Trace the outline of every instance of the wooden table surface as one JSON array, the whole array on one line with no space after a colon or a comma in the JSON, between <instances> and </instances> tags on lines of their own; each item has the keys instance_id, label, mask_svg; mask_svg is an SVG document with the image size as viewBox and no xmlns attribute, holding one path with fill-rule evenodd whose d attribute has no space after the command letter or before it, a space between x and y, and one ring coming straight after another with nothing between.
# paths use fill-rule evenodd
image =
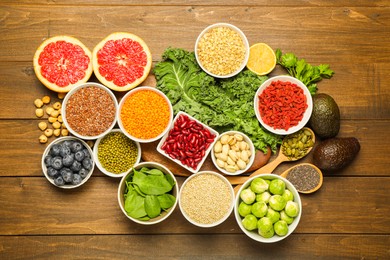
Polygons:
<instances>
[{"instance_id":1,"label":"wooden table surface","mask_svg":"<svg viewBox=\"0 0 390 260\"><path fill-rule=\"evenodd\" d=\"M283 258L302 259L323 258L390 259L390 158L390 2L385 0L330 1L322 0L270 0L254 1L244 0L190 1L168 0L116 0L112 1L94 0L2 0L0 6L0 259L74 259L78 258L105 259L238 259ZM38 143L39 131L33 101L45 95L56 96L39 82L33 71L32 60L36 49L45 38L65 34L77 37L91 49L104 37L115 31L131 32L143 38L151 49L154 63L160 60L162 52L169 46L192 50L197 36L206 26L217 22L229 22L244 30L250 43L265 42L274 49L279 48L284 52L292 52L314 65L327 62L335 72L334 78L318 83L319 92L328 93L335 99L341 110L341 124L340 137L354 136L360 140L361 150L354 162L343 170L333 173L325 173L323 187L313 195L302 195L303 211L301 221L293 234L280 243L266 244L255 242L243 234L232 215L218 227L206 229L195 227L185 220L178 207L166 222L151 226L139 225L128 220L120 210L117 200L118 179L109 178L96 170L89 181L79 189L63 190L50 185L41 172L41 157L46 146ZM294 163L282 163L275 172L280 173ZM154 76L150 75L145 84L154 84ZM276 68L272 75L284 73L281 68ZM310 155L301 162L311 162Z\"/></svg>"}]
</instances>

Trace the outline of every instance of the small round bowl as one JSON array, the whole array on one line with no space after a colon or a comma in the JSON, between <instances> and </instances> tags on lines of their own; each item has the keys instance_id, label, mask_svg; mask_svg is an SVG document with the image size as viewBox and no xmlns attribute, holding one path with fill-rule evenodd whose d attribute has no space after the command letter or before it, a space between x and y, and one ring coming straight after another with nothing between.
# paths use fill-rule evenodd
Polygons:
<instances>
[{"instance_id":1,"label":"small round bowl","mask_svg":"<svg viewBox=\"0 0 390 260\"><path fill-rule=\"evenodd\" d=\"M142 220L131 217L128 215L125 209L125 202L124 193L127 187L126 182L127 178L134 172L132 168L127 174L123 176L119 184L118 191L118 200L121 210L127 218L139 224L146 225L151 225L159 223L163 221L169 217L177 206L179 190L176 178L173 174L168 168L161 164L154 162L143 162L134 166L134 169L139 170L143 167L152 168L161 170L165 174L169 174L175 183L171 192L171 193L176 199L173 205L167 210L162 210L160 216L147 220Z\"/></svg>"},{"instance_id":2,"label":"small round bowl","mask_svg":"<svg viewBox=\"0 0 390 260\"><path fill-rule=\"evenodd\" d=\"M114 129L108 133L104 136L96 140L96 141L93 148L93 152L94 158L96 165L101 172L110 177L119 178L123 177L130 169L120 173L116 173L108 171L106 168L104 168L99 159L98 154L98 150L100 142L109 134L114 132L118 132L123 133L120 129ZM136 160L133 166L139 163L141 159L141 147L139 143L132 140L131 140L136 146L138 151Z\"/></svg>"},{"instance_id":3,"label":"small round bowl","mask_svg":"<svg viewBox=\"0 0 390 260\"><path fill-rule=\"evenodd\" d=\"M143 87L138 87L131 90L122 98L119 104L119 108L117 111L117 118L119 127L126 136L135 141L141 143L148 143L153 142L159 139L166 134L169 128L173 118L173 109L169 99L168 98L164 93L157 89L153 87L145 86L141 86ZM129 133L124 126L122 121L121 114L122 109L125 102L127 98L133 94L140 91L152 91L156 93L162 97L167 103L169 108L169 120L163 131L156 136L152 138L148 139L142 139L134 136ZM148 104L137 104L140 106L148 106ZM140 121L139 120L138 124L141 125L144 123Z\"/></svg>"},{"instance_id":4,"label":"small round bowl","mask_svg":"<svg viewBox=\"0 0 390 260\"><path fill-rule=\"evenodd\" d=\"M49 182L55 186L60 188L67 189L71 189L76 188L86 183L92 174L93 173L95 164L93 158L93 153L91 149L86 142L76 137L71 136L67 136L65 137L61 137L55 140L47 146L42 156L41 164L42 166L43 173ZM60 186L55 184L54 177L49 176L48 172L48 168L45 162L46 156L56 157L53 155L51 155L51 151L52 147L56 145L61 144L66 141L77 141L81 143L88 152L92 164L91 167L85 175L85 176L79 184L70 184L66 183L66 184ZM58 177L59 173L57 176Z\"/></svg>"},{"instance_id":5,"label":"small round bowl","mask_svg":"<svg viewBox=\"0 0 390 260\"><path fill-rule=\"evenodd\" d=\"M310 118L312 112L313 106L312 97L307 87L299 80L293 77L289 76L276 76L271 78L270 78L263 83L256 92L254 99L254 108L256 116L259 121L264 128L273 133L279 135L288 135L298 131L304 127L307 123ZM296 125L291 127L287 130L281 129L276 129L269 125L264 122L260 114L259 107L259 97L265 89L271 85L273 81L290 82L295 84L302 89L304 94L306 98L307 107L300 122Z\"/></svg>"},{"instance_id":6,"label":"small round bowl","mask_svg":"<svg viewBox=\"0 0 390 260\"><path fill-rule=\"evenodd\" d=\"M181 187L179 197L179 207L184 217L193 225L204 228L208 228L216 226L224 222L232 213L234 206L234 191L228 180L221 174L211 171L201 171L187 178ZM222 210L222 212L204 212L210 210L210 206L212 206L214 211ZM206 219L211 216L220 215L215 219Z\"/></svg>"},{"instance_id":7,"label":"small round bowl","mask_svg":"<svg viewBox=\"0 0 390 260\"><path fill-rule=\"evenodd\" d=\"M227 175L238 175L243 173L247 171L252 165L254 161L255 155L255 149L253 143L249 137L243 133L238 131L228 131L221 134L218 139L215 143L211 152L211 157L214 164L217 169L223 173ZM237 152L242 152L239 144L241 141L235 139L229 140L225 137L224 138L225 134L227 136L242 135L243 139L247 144L250 152L250 156L245 156L245 157L240 155L235 158L233 158ZM229 141L233 144L229 145L231 149L233 154L227 156L225 162L222 158L217 159L216 154L221 154L216 152L216 148L218 152L222 147L222 145ZM221 167L220 162L224 162L225 165L230 165L226 162L229 160L235 162L235 165L245 162L246 167L242 169L237 169L233 171L229 171L225 168ZM238 148L238 151L233 150ZM238 161L241 159L240 163Z\"/></svg>"},{"instance_id":8,"label":"small round bowl","mask_svg":"<svg viewBox=\"0 0 390 260\"><path fill-rule=\"evenodd\" d=\"M79 138L86 140L94 140L99 138L103 136L112 130L116 123L116 110L118 110L118 103L116 98L112 91L103 85L98 83L92 82L88 82L79 85L71 89L66 95L63 101L62 105L61 112L63 119L64 124L71 134ZM89 87L96 87L105 91L111 98L114 104L115 111L113 111L114 119L110 125L109 125L105 131L97 135L83 135L79 133L69 125L68 118L67 119L66 109L68 104L68 100L69 100L71 96L80 90ZM97 112L95 108L92 108L91 110L93 114ZM85 123L86 121L79 121L79 123ZM103 122L98 122L95 124L100 124ZM86 108L79 108L84 110Z\"/></svg>"},{"instance_id":9,"label":"small round bowl","mask_svg":"<svg viewBox=\"0 0 390 260\"><path fill-rule=\"evenodd\" d=\"M202 69L204 71L210 75L217 78L228 78L234 76L244 69L248 61L249 57L249 44L247 38L243 32L237 27L231 24L225 23L217 23L209 26L202 31L199 35L196 41L195 46L195 55L197 62ZM201 60L199 53L198 54L199 48L198 50L199 42L202 40L203 36L211 30L219 27L226 27L231 29L235 32L240 36L243 42L245 50L245 54L243 58L243 60L240 66L234 71L228 74L223 74L225 75L218 74L211 72L207 69L205 67ZM224 40L228 39L224 36ZM230 51L230 48L225 51ZM226 52L223 53L226 55ZM219 46L221 46L220 43Z\"/></svg>"},{"instance_id":10,"label":"small round bowl","mask_svg":"<svg viewBox=\"0 0 390 260\"><path fill-rule=\"evenodd\" d=\"M299 223L301 217L302 211L302 205L299 193L295 188L289 181L282 177L278 175L272 174L262 174L258 176L254 176L246 181L239 190L237 194L235 199L234 212L235 217L238 224L241 229L247 236L256 241L264 243L272 243L280 241L288 237L295 230ZM297 203L299 208L299 213L294 219L292 223L288 225L288 232L285 236L281 236L275 235L269 238L265 238L258 234L258 230L257 229L250 231L245 228L242 223L243 218L240 215L238 209L241 202L242 201L240 197L241 192L245 189L249 187L252 181L257 178L262 178L266 180L281 179L285 184L287 189L292 193L294 197L293 201Z\"/></svg>"}]
</instances>

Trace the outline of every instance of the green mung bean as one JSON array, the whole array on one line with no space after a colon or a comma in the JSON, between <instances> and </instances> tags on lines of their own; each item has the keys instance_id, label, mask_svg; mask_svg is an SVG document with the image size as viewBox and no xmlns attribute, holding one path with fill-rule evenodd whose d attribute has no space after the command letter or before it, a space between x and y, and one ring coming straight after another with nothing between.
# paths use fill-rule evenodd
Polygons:
<instances>
[{"instance_id":1,"label":"green mung bean","mask_svg":"<svg viewBox=\"0 0 390 260\"><path fill-rule=\"evenodd\" d=\"M138 150L136 144L130 139L120 132L113 132L106 135L100 142L98 146L98 157L99 161L103 167L105 169L109 172L117 174L128 171L135 163L138 155Z\"/></svg>"}]
</instances>

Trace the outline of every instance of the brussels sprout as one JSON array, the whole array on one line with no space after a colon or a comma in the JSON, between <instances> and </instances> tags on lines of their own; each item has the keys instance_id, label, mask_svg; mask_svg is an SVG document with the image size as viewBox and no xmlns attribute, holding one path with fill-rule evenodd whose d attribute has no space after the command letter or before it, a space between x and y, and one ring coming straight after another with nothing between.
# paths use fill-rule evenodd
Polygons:
<instances>
[{"instance_id":1,"label":"brussels sprout","mask_svg":"<svg viewBox=\"0 0 390 260\"><path fill-rule=\"evenodd\" d=\"M249 188L247 188L241 191L243 192L240 193L240 197L242 200L243 201L247 204L251 204L255 201L256 197L256 194Z\"/></svg>"},{"instance_id":2,"label":"brussels sprout","mask_svg":"<svg viewBox=\"0 0 390 260\"><path fill-rule=\"evenodd\" d=\"M282 195L283 197L286 201L286 202L288 201L292 201L294 200L294 196L292 192L290 190L286 189L285 190Z\"/></svg>"},{"instance_id":3,"label":"brussels sprout","mask_svg":"<svg viewBox=\"0 0 390 260\"><path fill-rule=\"evenodd\" d=\"M267 191L264 192L256 195L256 201L260 201L258 202L262 201L266 203L270 202L269 201L270 196L271 198L271 194Z\"/></svg>"},{"instance_id":4,"label":"brussels sprout","mask_svg":"<svg viewBox=\"0 0 390 260\"><path fill-rule=\"evenodd\" d=\"M265 202L254 202L256 203L252 204L251 213L255 216L259 218L264 217L266 215L268 208L268 207Z\"/></svg>"},{"instance_id":5,"label":"brussels sprout","mask_svg":"<svg viewBox=\"0 0 390 260\"><path fill-rule=\"evenodd\" d=\"M284 209L286 205L286 202L284 198L280 195L273 195L270 197L269 204L272 209L273 209L277 211L280 211Z\"/></svg>"},{"instance_id":6,"label":"brussels sprout","mask_svg":"<svg viewBox=\"0 0 390 260\"><path fill-rule=\"evenodd\" d=\"M274 230L272 221L267 217L263 217L257 222L257 226L259 235L264 236L262 237L268 238L272 237L274 234Z\"/></svg>"},{"instance_id":7,"label":"brussels sprout","mask_svg":"<svg viewBox=\"0 0 390 260\"><path fill-rule=\"evenodd\" d=\"M294 217L298 216L299 212L299 208L298 203L292 201L288 201L285 207L285 211L287 215L291 217Z\"/></svg>"},{"instance_id":8,"label":"brussels sprout","mask_svg":"<svg viewBox=\"0 0 390 260\"><path fill-rule=\"evenodd\" d=\"M285 211L283 209L280 213L280 219L284 221L288 224L291 224L293 222L294 218L287 215Z\"/></svg>"},{"instance_id":9,"label":"brussels sprout","mask_svg":"<svg viewBox=\"0 0 390 260\"><path fill-rule=\"evenodd\" d=\"M250 230L248 231L255 230L257 227L257 219L254 215L250 214L247 214L242 221L242 225L243 225L245 229Z\"/></svg>"},{"instance_id":10,"label":"brussels sprout","mask_svg":"<svg viewBox=\"0 0 390 260\"><path fill-rule=\"evenodd\" d=\"M282 220L277 221L274 225L274 229L275 233L279 236L283 236L287 235L288 231L288 226L286 222Z\"/></svg>"},{"instance_id":11,"label":"brussels sprout","mask_svg":"<svg viewBox=\"0 0 390 260\"><path fill-rule=\"evenodd\" d=\"M256 193L261 193L268 190L269 186L267 182L263 179L260 177L253 180L250 185L251 190Z\"/></svg>"},{"instance_id":12,"label":"brussels sprout","mask_svg":"<svg viewBox=\"0 0 390 260\"><path fill-rule=\"evenodd\" d=\"M269 190L272 194L277 195L282 195L284 193L285 189L285 182L283 180L279 179L274 179L270 182L269 189Z\"/></svg>"},{"instance_id":13,"label":"brussels sprout","mask_svg":"<svg viewBox=\"0 0 390 260\"><path fill-rule=\"evenodd\" d=\"M267 212L266 217L267 217L273 222L271 223L275 223L280 220L280 214L279 212L274 210L271 208L269 208Z\"/></svg>"},{"instance_id":14,"label":"brussels sprout","mask_svg":"<svg viewBox=\"0 0 390 260\"><path fill-rule=\"evenodd\" d=\"M239 205L238 210L238 212L240 216L244 217L249 214L251 213L251 211L252 205L249 205L243 202L242 201Z\"/></svg>"}]
</instances>

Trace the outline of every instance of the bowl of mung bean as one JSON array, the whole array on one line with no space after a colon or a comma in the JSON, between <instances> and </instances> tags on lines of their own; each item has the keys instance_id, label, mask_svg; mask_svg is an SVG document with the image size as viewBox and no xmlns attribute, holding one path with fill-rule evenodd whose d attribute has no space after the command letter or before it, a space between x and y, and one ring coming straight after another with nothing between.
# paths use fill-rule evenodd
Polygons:
<instances>
[{"instance_id":1,"label":"bowl of mung bean","mask_svg":"<svg viewBox=\"0 0 390 260\"><path fill-rule=\"evenodd\" d=\"M92 140L100 138L113 129L116 123L116 114L118 107L118 103L114 94L108 88L101 84L93 82L87 82L77 86L67 93L63 101L62 112L63 123L70 133L79 138L87 140Z\"/></svg>"},{"instance_id":2,"label":"bowl of mung bean","mask_svg":"<svg viewBox=\"0 0 390 260\"><path fill-rule=\"evenodd\" d=\"M225 23L217 23L209 26L200 33L195 44L195 53L196 59L199 65L205 72L214 77L221 78L228 78L237 74L242 70L243 70L247 63L249 58L249 43L244 33L237 27L231 24Z\"/></svg>"},{"instance_id":3,"label":"bowl of mung bean","mask_svg":"<svg viewBox=\"0 0 390 260\"><path fill-rule=\"evenodd\" d=\"M168 130L173 118L173 110L169 99L164 93L153 87L143 86L135 88L130 91L121 99L117 113L118 123L119 127L127 137L135 141L141 143L149 143L160 139Z\"/></svg>"},{"instance_id":4,"label":"bowl of mung bean","mask_svg":"<svg viewBox=\"0 0 390 260\"><path fill-rule=\"evenodd\" d=\"M222 175L216 172L210 171L202 171L188 177L180 188L179 199L179 207L182 213L187 220L194 225L199 227L206 228L214 227L224 222L232 213L234 206L234 191L228 180Z\"/></svg>"},{"instance_id":5,"label":"bowl of mung bean","mask_svg":"<svg viewBox=\"0 0 390 260\"><path fill-rule=\"evenodd\" d=\"M122 177L135 165L139 163L141 158L141 147L139 143L134 141L129 138L119 129L114 129L108 133L104 136L96 140L93 150L96 165L101 172L108 176L117 178Z\"/></svg>"}]
</instances>

